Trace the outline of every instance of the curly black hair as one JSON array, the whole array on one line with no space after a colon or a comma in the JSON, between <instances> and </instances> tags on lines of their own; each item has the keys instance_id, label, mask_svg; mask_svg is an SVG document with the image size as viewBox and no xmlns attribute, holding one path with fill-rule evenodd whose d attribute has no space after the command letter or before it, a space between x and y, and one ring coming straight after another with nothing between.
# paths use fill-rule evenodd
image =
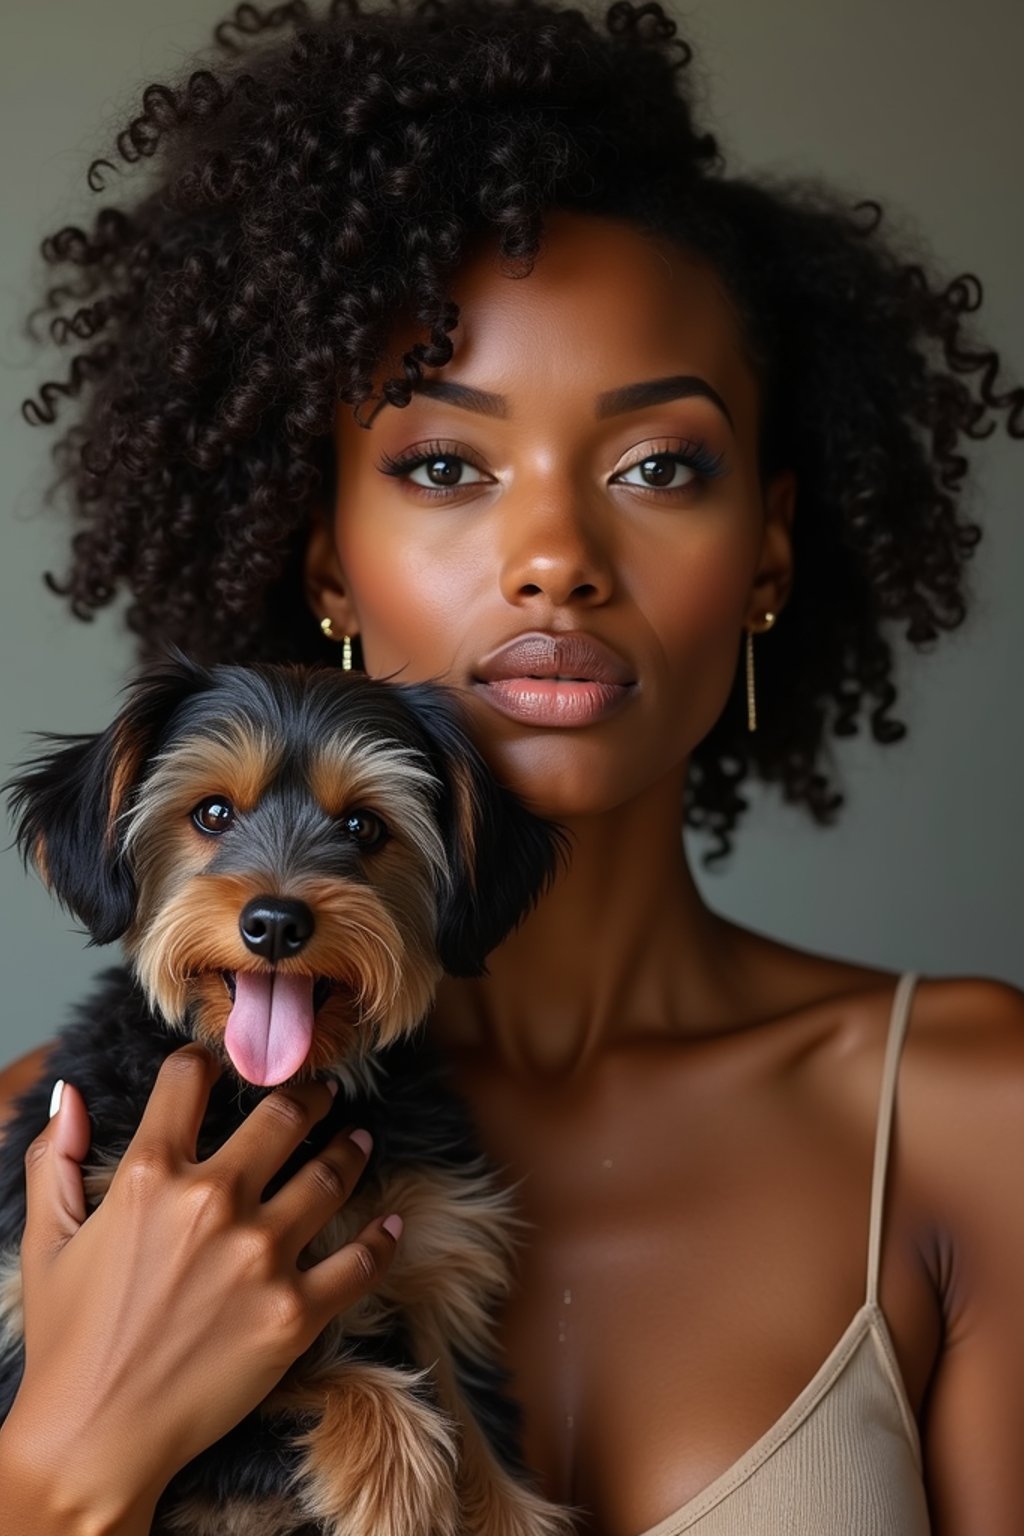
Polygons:
<instances>
[{"instance_id":1,"label":"curly black hair","mask_svg":"<svg viewBox=\"0 0 1024 1536\"><path fill-rule=\"evenodd\" d=\"M89 167L92 190L144 160L158 168L128 207L102 206L89 229L67 226L42 242L44 261L63 274L32 316L73 353L65 378L45 383L22 409L30 422L53 423L62 399L75 401L76 417L55 446L59 479L78 521L67 578L45 578L83 620L128 587L127 621L144 659L172 641L200 660L335 660L303 604L300 555L312 508L332 485L332 430L339 402L364 403L397 314L413 317L422 335L382 393L401 407L422 371L450 361L459 309L449 286L476 235L495 233L507 275L527 275L539 250L544 212L557 206L624 218L703 254L715 265L735 303L762 397L759 462L763 480L783 466L796 471L795 587L778 625L758 646L759 731L745 730L743 677L691 761L686 821L711 836L707 863L726 854L745 801L739 787L752 772L827 823L842 803L827 737L856 734L863 711L878 742L899 740L891 622L919 649L963 621L967 564L981 532L957 507L968 466L961 439L989 436L1001 411L1011 436L1024 437L1024 388L996 389L1000 357L973 335L965 318L982 300L976 276L939 281L904 236L881 237L882 209L807 178L728 178L716 138L695 124L689 48L660 4L617 0L599 15L541 0L395 0L374 11L348 0L317 16L300 0L270 7L241 4L214 32L216 57L172 86L151 83L116 143L116 158Z\"/></svg>"}]
</instances>

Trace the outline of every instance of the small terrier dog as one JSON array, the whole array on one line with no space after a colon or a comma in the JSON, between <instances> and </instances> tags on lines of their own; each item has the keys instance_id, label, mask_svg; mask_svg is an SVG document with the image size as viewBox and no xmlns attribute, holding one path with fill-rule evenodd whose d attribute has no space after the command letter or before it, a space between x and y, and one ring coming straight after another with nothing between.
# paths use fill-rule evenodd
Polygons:
<instances>
[{"instance_id":1,"label":"small terrier dog","mask_svg":"<svg viewBox=\"0 0 1024 1536\"><path fill-rule=\"evenodd\" d=\"M21 851L100 945L123 939L130 968L109 970L51 1050L46 1077L18 1099L0 1159L0 1423L9 1411L23 1372L19 1247L25 1219L24 1151L46 1123L50 1081L63 1076L84 1093L94 1133L83 1173L90 1210L100 1202L138 1125L161 1062L189 1036L205 1043L228 1068L214 1084L197 1156L211 1156L273 1086L332 1072L342 1084L331 1109L264 1192L268 1199L345 1124L366 1125L375 1144L355 1192L304 1252L315 1263L353 1238L380 1210L399 1211L407 1226L378 1290L330 1323L256 1411L176 1474L161 1497L153 1532L207 1536L569 1536L571 1517L532 1488L519 1449L521 1418L495 1345L493 1308L508 1293L517 1241L513 1190L502 1187L423 1028L441 975L486 975L485 957L529 912L568 854L568 836L495 782L464 729L453 690L434 684L397 684L327 669L277 665L198 667L178 652L129 684L127 702L108 730L95 736L58 737L9 784Z\"/></svg>"}]
</instances>

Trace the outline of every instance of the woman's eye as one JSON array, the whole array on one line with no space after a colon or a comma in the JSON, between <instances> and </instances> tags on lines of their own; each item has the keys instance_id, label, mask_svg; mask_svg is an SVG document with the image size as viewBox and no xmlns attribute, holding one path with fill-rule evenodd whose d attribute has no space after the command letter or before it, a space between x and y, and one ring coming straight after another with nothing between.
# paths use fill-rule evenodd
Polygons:
<instances>
[{"instance_id":1,"label":"woman's eye","mask_svg":"<svg viewBox=\"0 0 1024 1536\"><path fill-rule=\"evenodd\" d=\"M424 461L411 473L410 477L414 483L432 487L447 487L480 482L483 478L475 468L466 461L454 455L442 455L428 461ZM467 470L478 476L478 480L467 479L463 473ZM420 473L426 478L419 480L415 477Z\"/></svg>"},{"instance_id":2,"label":"woman's eye","mask_svg":"<svg viewBox=\"0 0 1024 1536\"><path fill-rule=\"evenodd\" d=\"M233 823L235 816L234 808L226 798L219 796L211 796L201 801L191 812L193 823L205 833L218 835L227 830Z\"/></svg>"},{"instance_id":3,"label":"woman's eye","mask_svg":"<svg viewBox=\"0 0 1024 1536\"><path fill-rule=\"evenodd\" d=\"M625 483L642 484L655 489L678 489L688 484L696 478L695 472L679 460L678 455L658 454L650 456L639 463L630 467L615 479L625 479ZM624 477L638 472L642 480L630 481Z\"/></svg>"},{"instance_id":4,"label":"woman's eye","mask_svg":"<svg viewBox=\"0 0 1024 1536\"><path fill-rule=\"evenodd\" d=\"M443 495L449 491L484 483L489 478L467 459L440 443L427 445L425 450L396 459L386 453L382 454L378 467L382 473L407 481L423 491Z\"/></svg>"},{"instance_id":5,"label":"woman's eye","mask_svg":"<svg viewBox=\"0 0 1024 1536\"><path fill-rule=\"evenodd\" d=\"M388 835L387 829L382 820L372 811L356 810L345 814L341 819L345 831L362 849L377 847Z\"/></svg>"},{"instance_id":6,"label":"woman's eye","mask_svg":"<svg viewBox=\"0 0 1024 1536\"><path fill-rule=\"evenodd\" d=\"M703 442L686 440L670 448L658 449L612 477L612 483L622 483L654 492L678 492L719 474L724 455L713 453ZM404 480L429 497L444 497L461 489L490 482L490 477L462 455L443 443L430 443L424 451L396 459L385 453L381 457L378 467L382 473Z\"/></svg>"},{"instance_id":7,"label":"woman's eye","mask_svg":"<svg viewBox=\"0 0 1024 1536\"><path fill-rule=\"evenodd\" d=\"M695 444L685 451L659 451L648 455L613 478L617 481L653 490L670 491L684 489L705 478L711 478L720 471L722 454L714 455L702 444ZM627 480L624 476L638 474L640 479Z\"/></svg>"}]
</instances>

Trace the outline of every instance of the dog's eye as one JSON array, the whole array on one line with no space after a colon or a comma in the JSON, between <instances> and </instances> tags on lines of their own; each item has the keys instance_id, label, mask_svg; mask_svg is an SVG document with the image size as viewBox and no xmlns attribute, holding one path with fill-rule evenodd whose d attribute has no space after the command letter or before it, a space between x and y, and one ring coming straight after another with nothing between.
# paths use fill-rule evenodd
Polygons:
<instances>
[{"instance_id":1,"label":"dog's eye","mask_svg":"<svg viewBox=\"0 0 1024 1536\"><path fill-rule=\"evenodd\" d=\"M200 802L192 811L192 819L196 826L206 833L221 834L234 822L234 810L230 802L220 796L211 796Z\"/></svg>"},{"instance_id":2,"label":"dog's eye","mask_svg":"<svg viewBox=\"0 0 1024 1536\"><path fill-rule=\"evenodd\" d=\"M379 817L371 811L356 810L344 814L341 819L341 823L346 832L364 849L375 847L387 837L387 829Z\"/></svg>"}]
</instances>

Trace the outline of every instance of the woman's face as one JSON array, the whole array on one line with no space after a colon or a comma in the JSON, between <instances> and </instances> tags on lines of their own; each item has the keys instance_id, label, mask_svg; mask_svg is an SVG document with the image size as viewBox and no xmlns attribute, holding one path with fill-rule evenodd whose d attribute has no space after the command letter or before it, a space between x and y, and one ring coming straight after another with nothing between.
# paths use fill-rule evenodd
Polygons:
<instances>
[{"instance_id":1,"label":"woman's face","mask_svg":"<svg viewBox=\"0 0 1024 1536\"><path fill-rule=\"evenodd\" d=\"M331 615L335 635L359 633L368 674L447 682L465 693L475 738L494 772L539 812L564 820L614 809L669 776L684 781L687 758L719 716L734 680L745 625L782 606L790 579L793 476L783 473L763 492L757 474L758 393L731 305L709 264L619 221L561 211L547 215L541 255L529 277L512 280L500 272L494 246L477 247L452 286L461 311L450 364L424 372L427 388L403 408L369 402L359 411L367 431L346 406L339 411L337 492L332 524L313 528L307 559L308 596L316 616ZM520 633L571 630L595 637L617 652L627 681L607 714L566 723L510 717L496 706L510 693L478 682L485 658ZM403 327L376 376L379 385L421 333ZM576 705L590 689L549 682L537 690ZM652 381L673 381L623 399L622 391ZM446 397L428 392L434 380L461 390ZM386 469L416 458L425 461L396 475Z\"/></svg>"}]
</instances>

